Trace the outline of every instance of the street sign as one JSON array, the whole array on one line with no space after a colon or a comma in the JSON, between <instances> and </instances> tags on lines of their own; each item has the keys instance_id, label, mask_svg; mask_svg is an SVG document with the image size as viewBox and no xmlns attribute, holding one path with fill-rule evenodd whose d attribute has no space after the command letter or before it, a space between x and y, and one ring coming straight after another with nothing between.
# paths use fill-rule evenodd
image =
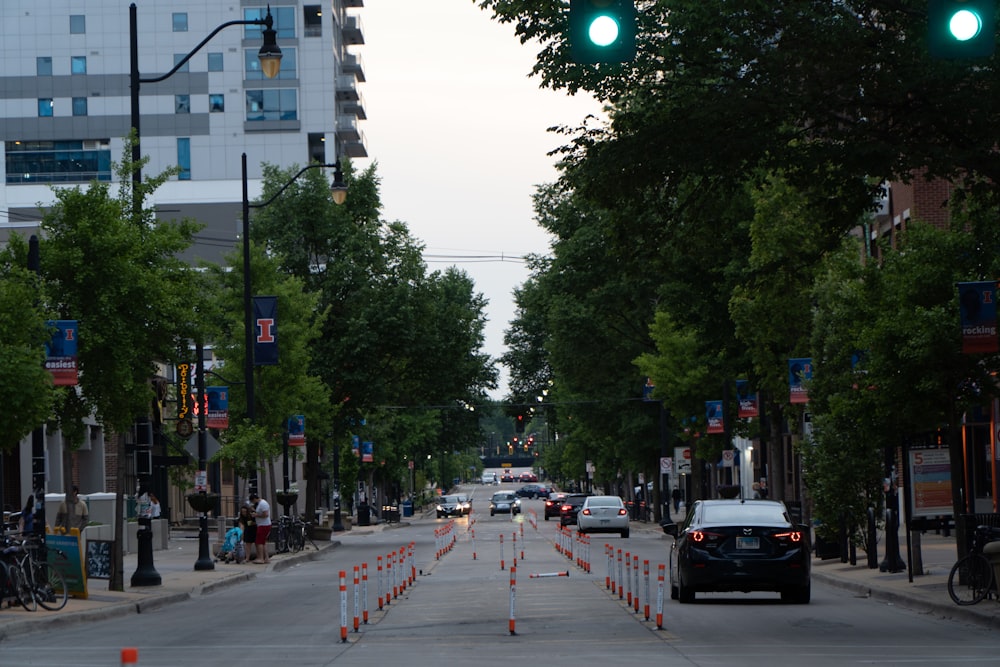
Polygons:
<instances>
[{"instance_id":1,"label":"street sign","mask_svg":"<svg viewBox=\"0 0 1000 667\"><path fill-rule=\"evenodd\" d=\"M675 472L679 474L691 474L691 449L688 447L676 447L674 459L676 464L676 468Z\"/></svg>"},{"instance_id":2,"label":"street sign","mask_svg":"<svg viewBox=\"0 0 1000 667\"><path fill-rule=\"evenodd\" d=\"M660 474L671 474L673 470L673 459L670 457L660 457Z\"/></svg>"}]
</instances>

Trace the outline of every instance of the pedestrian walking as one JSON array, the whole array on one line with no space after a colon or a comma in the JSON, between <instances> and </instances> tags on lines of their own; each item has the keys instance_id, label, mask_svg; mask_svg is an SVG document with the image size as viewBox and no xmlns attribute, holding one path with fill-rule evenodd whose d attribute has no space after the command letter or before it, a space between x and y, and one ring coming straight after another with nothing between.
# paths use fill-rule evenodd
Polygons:
<instances>
[{"instance_id":1,"label":"pedestrian walking","mask_svg":"<svg viewBox=\"0 0 1000 667\"><path fill-rule=\"evenodd\" d=\"M63 528L67 534L75 527L82 534L83 530L89 522L89 511L85 502L79 498L79 487L73 486L68 494L66 499L60 505L57 513L56 522L56 526Z\"/></svg>"},{"instance_id":2,"label":"pedestrian walking","mask_svg":"<svg viewBox=\"0 0 1000 667\"><path fill-rule=\"evenodd\" d=\"M680 507L680 503L682 499L682 495L681 491L679 487L675 487L672 492L671 496L673 505L673 509L675 514L679 512Z\"/></svg>"}]
</instances>

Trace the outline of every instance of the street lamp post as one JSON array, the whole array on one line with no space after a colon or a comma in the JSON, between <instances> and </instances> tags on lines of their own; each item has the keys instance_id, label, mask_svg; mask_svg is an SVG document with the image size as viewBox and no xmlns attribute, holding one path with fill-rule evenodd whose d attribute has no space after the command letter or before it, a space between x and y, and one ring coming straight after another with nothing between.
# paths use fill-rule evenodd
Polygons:
<instances>
[{"instance_id":1,"label":"street lamp post","mask_svg":"<svg viewBox=\"0 0 1000 667\"><path fill-rule=\"evenodd\" d=\"M137 8L134 2L129 6L130 68L130 119L133 136L131 153L133 190L132 197L132 215L138 219L141 204L140 187L141 182L140 113L140 84L145 83L156 83L169 78L188 62L204 45L223 29L236 25L263 25L263 44L258 53L263 74L272 79L279 71L282 54L276 42L276 32L273 28L273 20L269 8L265 19L237 20L225 22L217 27L167 73L160 76L144 78L140 75L138 64L138 31ZM160 578L154 567L151 546L145 549L147 542L151 545L152 537L151 527L138 533L139 545L137 568L132 578L132 585L160 585ZM116 504L118 515L123 514L122 488L124 480L118 479L119 490ZM120 564L122 559L120 538L115 545L115 562ZM201 557L195 567L203 562ZM208 521L204 514L201 521Z\"/></svg>"},{"instance_id":2,"label":"street lamp post","mask_svg":"<svg viewBox=\"0 0 1000 667\"><path fill-rule=\"evenodd\" d=\"M334 180L331 186L331 197L336 205L343 204L348 193L339 159L333 164L311 164L301 169L272 196L267 201L250 204L249 198L247 156L244 152L241 157L242 179L242 222L243 290L244 338L245 353L244 364L244 381L246 396L245 414L248 421L252 424L255 418L254 350L253 347L256 335L256 324L253 319L250 243L250 208L264 208L272 203L306 171L317 168L334 168ZM287 470L286 469L283 491L288 492Z\"/></svg>"}]
</instances>

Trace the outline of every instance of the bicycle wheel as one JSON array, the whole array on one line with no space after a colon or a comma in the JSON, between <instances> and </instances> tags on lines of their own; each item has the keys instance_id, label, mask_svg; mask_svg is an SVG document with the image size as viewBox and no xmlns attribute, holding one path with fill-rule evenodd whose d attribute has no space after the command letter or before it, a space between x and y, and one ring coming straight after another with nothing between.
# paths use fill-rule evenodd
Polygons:
<instances>
[{"instance_id":1,"label":"bicycle wheel","mask_svg":"<svg viewBox=\"0 0 1000 667\"><path fill-rule=\"evenodd\" d=\"M949 574L947 587L950 596L955 603L962 606L974 605L981 601L989 594L993 580L993 572L990 562L984 555L974 553L966 556L956 562Z\"/></svg>"},{"instance_id":2,"label":"bicycle wheel","mask_svg":"<svg viewBox=\"0 0 1000 667\"><path fill-rule=\"evenodd\" d=\"M33 592L33 588L30 580L23 569L16 565L9 568L8 575L11 580L10 584L14 591L18 603L27 611L37 611L37 604Z\"/></svg>"},{"instance_id":3,"label":"bicycle wheel","mask_svg":"<svg viewBox=\"0 0 1000 667\"><path fill-rule=\"evenodd\" d=\"M296 553L300 551L304 548L303 529L301 525L291 527L289 535L289 546L292 552Z\"/></svg>"},{"instance_id":4,"label":"bicycle wheel","mask_svg":"<svg viewBox=\"0 0 1000 667\"><path fill-rule=\"evenodd\" d=\"M275 549L276 553L284 553L288 552L288 530L284 525L279 523L275 532Z\"/></svg>"},{"instance_id":5,"label":"bicycle wheel","mask_svg":"<svg viewBox=\"0 0 1000 667\"><path fill-rule=\"evenodd\" d=\"M68 598L68 589L62 574L48 563L36 563L34 567L34 589L35 597L39 605L50 611L59 611L66 605Z\"/></svg>"}]
</instances>

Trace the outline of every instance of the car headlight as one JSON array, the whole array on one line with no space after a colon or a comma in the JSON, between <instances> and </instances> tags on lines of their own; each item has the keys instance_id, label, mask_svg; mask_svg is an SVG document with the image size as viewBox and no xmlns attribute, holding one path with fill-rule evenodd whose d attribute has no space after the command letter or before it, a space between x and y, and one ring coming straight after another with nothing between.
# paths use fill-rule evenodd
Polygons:
<instances>
[{"instance_id":1,"label":"car headlight","mask_svg":"<svg viewBox=\"0 0 1000 667\"><path fill-rule=\"evenodd\" d=\"M443 509L442 505L438 504L436 507L437 511L443 511L444 507Z\"/></svg>"}]
</instances>

